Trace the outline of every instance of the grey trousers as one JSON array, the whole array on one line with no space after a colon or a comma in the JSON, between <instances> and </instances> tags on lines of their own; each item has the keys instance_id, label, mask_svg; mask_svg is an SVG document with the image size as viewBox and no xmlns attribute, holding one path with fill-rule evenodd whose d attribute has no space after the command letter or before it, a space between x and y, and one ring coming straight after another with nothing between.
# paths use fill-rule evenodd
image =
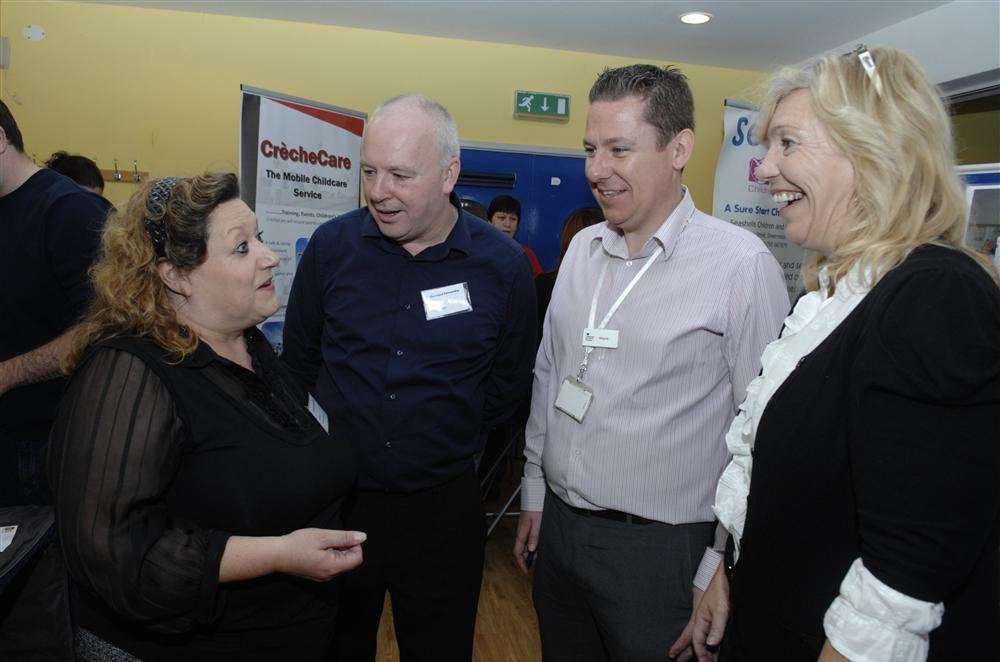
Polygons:
<instances>
[{"instance_id":1,"label":"grey trousers","mask_svg":"<svg viewBox=\"0 0 1000 662\"><path fill-rule=\"evenodd\" d=\"M538 616L544 662L635 662L667 660L667 652L691 617L692 579L706 547L713 543L714 522L673 525L659 523L631 524L577 514L551 492L546 493L533 586L533 601Z\"/></svg>"}]
</instances>

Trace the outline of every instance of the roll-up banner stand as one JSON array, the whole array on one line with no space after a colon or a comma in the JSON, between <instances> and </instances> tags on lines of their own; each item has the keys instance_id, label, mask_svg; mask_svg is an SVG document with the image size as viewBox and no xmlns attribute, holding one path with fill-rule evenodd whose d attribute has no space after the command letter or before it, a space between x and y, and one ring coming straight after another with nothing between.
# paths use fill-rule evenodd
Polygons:
<instances>
[{"instance_id":1,"label":"roll-up banner stand","mask_svg":"<svg viewBox=\"0 0 1000 662\"><path fill-rule=\"evenodd\" d=\"M757 142L752 133L759 111L758 107L743 102L726 99L724 106L724 137L717 165L713 201L713 215L755 233L772 252L784 271L785 280L790 299L794 301L802 287L800 274L804 250L788 241L785 235L783 222L779 215L782 205L773 203L768 185L757 178L757 170L766 153L765 147Z\"/></svg>"},{"instance_id":2,"label":"roll-up banner stand","mask_svg":"<svg viewBox=\"0 0 1000 662\"><path fill-rule=\"evenodd\" d=\"M357 208L360 203L360 161L362 136L367 115L360 112L242 85L240 156L241 197L256 214L266 243L282 260L274 272L274 283L281 305L277 313L260 326L273 345L280 351L285 310L295 271L304 248L315 229L325 221Z\"/></svg>"},{"instance_id":3,"label":"roll-up banner stand","mask_svg":"<svg viewBox=\"0 0 1000 662\"><path fill-rule=\"evenodd\" d=\"M966 187L966 201L968 213L968 222L966 234L966 244L973 249L992 256L995 264L1000 270L1000 162L990 164L971 164L958 166L957 171Z\"/></svg>"}]
</instances>

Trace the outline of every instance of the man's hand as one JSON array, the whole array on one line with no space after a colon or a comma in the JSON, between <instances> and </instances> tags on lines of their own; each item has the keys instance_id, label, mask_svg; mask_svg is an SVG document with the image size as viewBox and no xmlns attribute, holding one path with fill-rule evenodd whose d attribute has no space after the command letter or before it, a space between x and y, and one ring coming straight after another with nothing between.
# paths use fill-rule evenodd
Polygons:
<instances>
[{"instance_id":1,"label":"man's hand","mask_svg":"<svg viewBox=\"0 0 1000 662\"><path fill-rule=\"evenodd\" d=\"M514 559L518 567L526 574L530 574L527 562L528 553L537 551L537 547L542 516L542 512L536 511L522 511L519 518L517 532L513 550Z\"/></svg>"},{"instance_id":2,"label":"man's hand","mask_svg":"<svg viewBox=\"0 0 1000 662\"><path fill-rule=\"evenodd\" d=\"M668 654L671 659L675 659L679 662L686 662L694 657L692 645L692 637L695 615L705 592L694 586L692 588L692 615L680 636L670 648Z\"/></svg>"},{"instance_id":3,"label":"man's hand","mask_svg":"<svg viewBox=\"0 0 1000 662\"><path fill-rule=\"evenodd\" d=\"M724 565L720 564L697 608L692 618L693 624L691 636L695 654L699 662L714 662L718 648L724 634L730 610L728 581L724 572ZM706 647L713 647L711 651Z\"/></svg>"}]
</instances>

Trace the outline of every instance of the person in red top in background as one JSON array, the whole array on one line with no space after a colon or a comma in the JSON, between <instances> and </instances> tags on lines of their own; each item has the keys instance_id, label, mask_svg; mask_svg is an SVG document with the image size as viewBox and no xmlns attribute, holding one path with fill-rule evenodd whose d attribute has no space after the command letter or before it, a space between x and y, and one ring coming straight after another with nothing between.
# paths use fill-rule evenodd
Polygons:
<instances>
[{"instance_id":1,"label":"person in red top in background","mask_svg":"<svg viewBox=\"0 0 1000 662\"><path fill-rule=\"evenodd\" d=\"M508 195L501 195L494 198L489 205L487 217L490 223L513 239L516 234L521 214L521 205L517 199ZM543 270L533 250L527 244L519 244L531 262L532 277L537 277Z\"/></svg>"}]
</instances>

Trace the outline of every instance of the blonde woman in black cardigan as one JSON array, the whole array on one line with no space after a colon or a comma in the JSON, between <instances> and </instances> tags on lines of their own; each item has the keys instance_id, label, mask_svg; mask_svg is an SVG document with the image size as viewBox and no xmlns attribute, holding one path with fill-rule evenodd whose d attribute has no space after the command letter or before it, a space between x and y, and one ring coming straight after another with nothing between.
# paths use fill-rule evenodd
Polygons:
<instances>
[{"instance_id":1,"label":"blonde woman in black cardigan","mask_svg":"<svg viewBox=\"0 0 1000 662\"><path fill-rule=\"evenodd\" d=\"M798 301L780 336L762 355L763 374L753 382L726 439L733 458L719 482L715 511L731 537L725 565L719 565L687 631L698 659L749 660L993 660L1000 593L998 587L1000 492L1000 294L997 273L987 260L962 246L967 219L962 186L957 178L949 118L937 92L913 58L892 48L860 48L851 54L823 56L802 67L777 73L758 128L769 152L757 173L769 183L791 240L815 253L804 274L808 292ZM683 637L670 652L679 653L688 642Z\"/></svg>"}]
</instances>

